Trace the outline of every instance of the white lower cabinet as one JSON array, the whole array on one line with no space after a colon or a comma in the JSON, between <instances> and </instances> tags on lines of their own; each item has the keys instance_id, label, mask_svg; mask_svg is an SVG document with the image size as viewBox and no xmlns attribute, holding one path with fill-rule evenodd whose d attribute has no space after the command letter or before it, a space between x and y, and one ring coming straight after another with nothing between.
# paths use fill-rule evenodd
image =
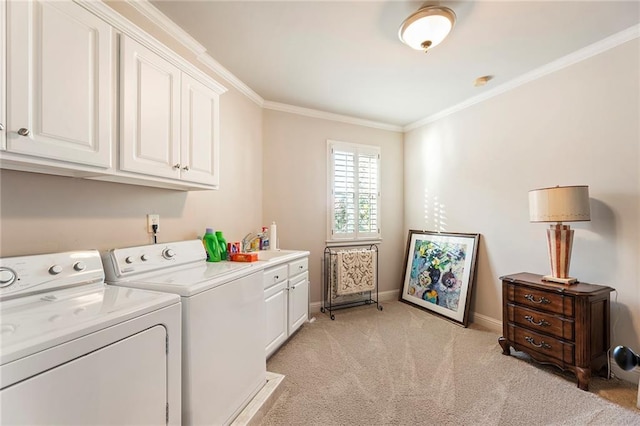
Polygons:
<instances>
[{"instance_id":1,"label":"white lower cabinet","mask_svg":"<svg viewBox=\"0 0 640 426\"><path fill-rule=\"evenodd\" d=\"M267 337L265 351L267 357L274 353L286 340L308 320L309 292L308 265L308 257L306 257L265 269L264 274L264 279L266 314L266 333Z\"/></svg>"},{"instance_id":2,"label":"white lower cabinet","mask_svg":"<svg viewBox=\"0 0 640 426\"><path fill-rule=\"evenodd\" d=\"M265 291L266 319L266 332L267 336L266 353L267 357L273 353L279 346L287 340L288 334L288 317L287 313L288 307L288 294L287 283L286 280L271 287Z\"/></svg>"},{"instance_id":3,"label":"white lower cabinet","mask_svg":"<svg viewBox=\"0 0 640 426\"><path fill-rule=\"evenodd\" d=\"M297 330L308 318L308 294L309 288L308 273L306 272L293 279L289 280L288 322L288 329L290 335Z\"/></svg>"}]
</instances>

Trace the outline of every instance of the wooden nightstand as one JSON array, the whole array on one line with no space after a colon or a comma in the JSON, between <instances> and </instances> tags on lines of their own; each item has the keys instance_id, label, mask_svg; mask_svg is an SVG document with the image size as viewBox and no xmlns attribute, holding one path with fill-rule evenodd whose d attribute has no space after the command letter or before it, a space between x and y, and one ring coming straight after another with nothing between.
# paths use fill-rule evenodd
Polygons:
<instances>
[{"instance_id":1,"label":"wooden nightstand","mask_svg":"<svg viewBox=\"0 0 640 426\"><path fill-rule=\"evenodd\" d=\"M587 390L592 371L597 372L607 363L607 351L610 345L610 292L615 290L611 287L584 283L569 285L554 283L542 280L542 275L527 273L520 273L501 277L502 283L503 313L503 336L498 339L505 355L510 355L510 347L528 354L537 362L554 365L564 370L570 370L576 375L579 389Z\"/></svg>"}]
</instances>

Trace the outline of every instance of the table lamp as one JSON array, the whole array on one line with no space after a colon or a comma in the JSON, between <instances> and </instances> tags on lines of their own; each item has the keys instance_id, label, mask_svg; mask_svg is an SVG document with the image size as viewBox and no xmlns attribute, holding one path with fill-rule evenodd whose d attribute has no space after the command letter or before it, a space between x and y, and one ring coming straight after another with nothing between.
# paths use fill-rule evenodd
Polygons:
<instances>
[{"instance_id":1,"label":"table lamp","mask_svg":"<svg viewBox=\"0 0 640 426\"><path fill-rule=\"evenodd\" d=\"M590 221L590 211L588 186L559 186L548 188L537 189L529 191L530 222L556 222L547 229L547 237L551 268L551 275L544 276L543 280L567 284L575 283L578 279L569 277L570 262L574 230L570 229L570 225L563 225L562 222L585 221Z\"/></svg>"}]
</instances>

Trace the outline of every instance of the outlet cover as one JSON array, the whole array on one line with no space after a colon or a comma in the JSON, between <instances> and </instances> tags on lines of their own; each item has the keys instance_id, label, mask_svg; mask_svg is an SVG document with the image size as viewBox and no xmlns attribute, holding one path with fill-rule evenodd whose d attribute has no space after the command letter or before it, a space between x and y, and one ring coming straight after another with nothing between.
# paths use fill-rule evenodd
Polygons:
<instances>
[{"instance_id":1,"label":"outlet cover","mask_svg":"<svg viewBox=\"0 0 640 426\"><path fill-rule=\"evenodd\" d=\"M160 216L157 214L148 214L147 217L148 232L153 234L153 225L157 225L157 229L159 229L159 222Z\"/></svg>"}]
</instances>

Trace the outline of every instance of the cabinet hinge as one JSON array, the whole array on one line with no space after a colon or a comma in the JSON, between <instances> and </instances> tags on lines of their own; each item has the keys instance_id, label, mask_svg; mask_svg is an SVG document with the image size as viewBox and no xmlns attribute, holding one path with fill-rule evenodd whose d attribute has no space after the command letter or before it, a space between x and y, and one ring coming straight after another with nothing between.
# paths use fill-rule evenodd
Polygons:
<instances>
[{"instance_id":1,"label":"cabinet hinge","mask_svg":"<svg viewBox=\"0 0 640 426\"><path fill-rule=\"evenodd\" d=\"M169 422L169 403L166 403L166 424L170 423Z\"/></svg>"}]
</instances>

